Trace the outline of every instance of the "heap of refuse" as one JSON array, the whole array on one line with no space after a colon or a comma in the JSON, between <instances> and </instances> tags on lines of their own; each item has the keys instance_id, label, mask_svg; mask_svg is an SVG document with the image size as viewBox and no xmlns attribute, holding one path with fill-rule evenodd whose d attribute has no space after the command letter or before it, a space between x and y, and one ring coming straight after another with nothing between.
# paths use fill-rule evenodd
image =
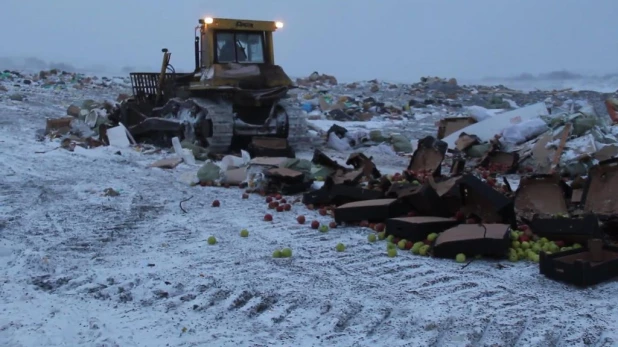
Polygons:
<instances>
[{"instance_id":1,"label":"heap of refuse","mask_svg":"<svg viewBox=\"0 0 618 347\"><path fill-rule=\"evenodd\" d=\"M270 141L262 141L260 147L224 156L211 154L207 150L178 137L172 138L173 152L152 164L152 168L173 169L182 163L196 169L182 175L195 187L238 186L251 193L270 197L269 205L279 211L271 196L297 195L307 207L333 216L333 227L354 225L371 228L376 234L369 239L386 239L388 256L396 256L398 250L408 250L414 254L461 259L482 257L539 262L540 272L550 278L585 286L601 282L618 275L618 250L613 241L618 235L618 203L614 189L618 187L618 100L615 95L586 92L562 91L521 93L502 87L459 86L454 79L425 78L413 85L398 85L373 81L340 86L333 76L315 74L297 82L302 87L293 94L306 113L315 138L311 159L296 157L305 149L287 150ZM69 107L65 117L48 120L40 139L52 139L68 150L101 146L147 150L148 145L135 143L130 130L110 117L126 95L120 95L116 101L99 102L89 101ZM379 155L410 159L393 174L384 174L369 153L372 148L387 148ZM341 163L325 154L328 147L348 158ZM358 121L376 126L359 128ZM432 122L424 128L418 125L427 120ZM150 150L164 152L151 145Z\"/></svg>"}]
</instances>

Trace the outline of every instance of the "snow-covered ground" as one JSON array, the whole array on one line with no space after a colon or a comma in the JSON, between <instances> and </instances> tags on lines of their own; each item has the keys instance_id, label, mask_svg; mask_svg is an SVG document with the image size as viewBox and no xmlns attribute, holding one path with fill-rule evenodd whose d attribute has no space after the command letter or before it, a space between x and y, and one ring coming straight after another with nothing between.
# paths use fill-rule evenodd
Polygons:
<instances>
[{"instance_id":1,"label":"snow-covered ground","mask_svg":"<svg viewBox=\"0 0 618 347\"><path fill-rule=\"evenodd\" d=\"M534 264L477 260L464 269L454 261L425 258L402 252L395 258L387 258L384 242L371 244L365 239L370 230L357 227L338 228L325 234L296 223L297 214L326 223L332 220L295 203L291 212L275 213L273 223L261 220L268 209L259 195L242 201L240 189L191 187L180 181L181 174L192 169L183 165L170 172L146 167L160 156L107 148L70 152L57 148L57 142L36 142L34 130L44 127L44 118L62 116L70 102L87 98L116 97L115 91L80 94L61 90L38 93L32 90L24 102L4 100L0 106L0 346L432 346L613 346L618 344L616 281L583 290L545 279ZM398 157L376 157L378 164L403 167L407 159ZM290 259L272 259L273 250L290 246L295 254ZM346 244L347 250L340 254L333 249L338 242ZM107 187L121 193L114 197L103 196ZM205 241L212 234L220 241L211 247ZM250 231L248 239L238 236L243 227ZM210 207L213 199L221 200L221 208Z\"/></svg>"}]
</instances>

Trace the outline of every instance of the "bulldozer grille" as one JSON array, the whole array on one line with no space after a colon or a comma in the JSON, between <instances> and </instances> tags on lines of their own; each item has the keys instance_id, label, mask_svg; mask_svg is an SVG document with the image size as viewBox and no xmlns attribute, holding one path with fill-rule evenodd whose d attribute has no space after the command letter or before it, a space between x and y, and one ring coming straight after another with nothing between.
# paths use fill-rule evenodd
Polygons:
<instances>
[{"instance_id":1,"label":"bulldozer grille","mask_svg":"<svg viewBox=\"0 0 618 347\"><path fill-rule=\"evenodd\" d=\"M159 86L158 87L160 73L130 73L133 95L138 102L155 102L156 97ZM160 103L163 103L173 97L174 89L174 83L177 74L173 73L166 73L164 79Z\"/></svg>"}]
</instances>

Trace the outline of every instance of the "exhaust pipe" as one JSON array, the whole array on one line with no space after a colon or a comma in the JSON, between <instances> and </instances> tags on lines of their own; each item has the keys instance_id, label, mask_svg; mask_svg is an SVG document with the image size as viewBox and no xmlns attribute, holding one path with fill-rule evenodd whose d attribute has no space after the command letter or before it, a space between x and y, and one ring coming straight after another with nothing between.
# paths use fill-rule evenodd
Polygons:
<instances>
[{"instance_id":1,"label":"exhaust pipe","mask_svg":"<svg viewBox=\"0 0 618 347\"><path fill-rule=\"evenodd\" d=\"M196 72L200 67L199 46L199 38L197 35L195 38L194 46L195 54L194 52L195 58L195 68Z\"/></svg>"}]
</instances>

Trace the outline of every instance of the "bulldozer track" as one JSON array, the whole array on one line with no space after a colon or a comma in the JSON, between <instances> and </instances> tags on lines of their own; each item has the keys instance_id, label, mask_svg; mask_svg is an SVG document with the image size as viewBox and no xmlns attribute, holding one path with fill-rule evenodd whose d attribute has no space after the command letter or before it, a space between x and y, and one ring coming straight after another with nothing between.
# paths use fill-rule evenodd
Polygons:
<instances>
[{"instance_id":1,"label":"bulldozer track","mask_svg":"<svg viewBox=\"0 0 618 347\"><path fill-rule=\"evenodd\" d=\"M226 152L231 145L234 134L234 126L232 104L226 101L220 101L203 98L190 98L199 108L205 111L206 119L212 120L213 130L213 136L208 138L209 146L208 148L214 152ZM289 144L295 149L301 148L309 143L309 137L307 131L307 125L304 113L292 100L282 99L279 103L288 115L288 127L289 125L288 138Z\"/></svg>"}]
</instances>

